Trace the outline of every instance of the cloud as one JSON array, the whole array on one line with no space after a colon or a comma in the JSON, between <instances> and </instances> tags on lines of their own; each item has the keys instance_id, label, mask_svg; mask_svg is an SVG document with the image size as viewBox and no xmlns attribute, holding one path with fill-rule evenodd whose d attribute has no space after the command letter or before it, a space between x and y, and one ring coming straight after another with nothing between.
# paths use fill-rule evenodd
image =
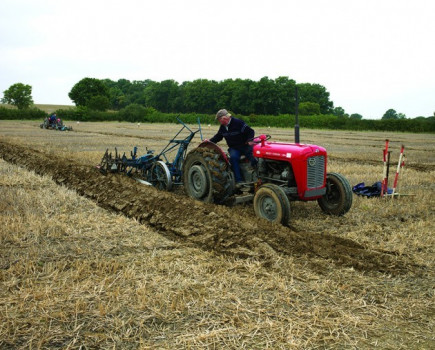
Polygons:
<instances>
[{"instance_id":1,"label":"cloud","mask_svg":"<svg viewBox=\"0 0 435 350\"><path fill-rule=\"evenodd\" d=\"M403 106L410 118L419 115L432 115L435 77L432 15L435 11L435 3L428 0L391 0L358 2L341 0L309 0L302 2L281 0L259 1L224 0L218 1L184 0L136 1L101 1L3 0L0 5L0 92L19 81L32 85L34 101L44 103L71 103L67 95L74 84L85 77L138 80L152 79L157 81L173 79L179 82L201 78L219 80L238 78L257 80L264 76L271 78L287 76L299 82L319 83L327 88L336 106L341 106L349 113L360 113L366 118L380 118L386 109ZM404 100L402 96L413 96L418 98Z\"/></svg>"}]
</instances>

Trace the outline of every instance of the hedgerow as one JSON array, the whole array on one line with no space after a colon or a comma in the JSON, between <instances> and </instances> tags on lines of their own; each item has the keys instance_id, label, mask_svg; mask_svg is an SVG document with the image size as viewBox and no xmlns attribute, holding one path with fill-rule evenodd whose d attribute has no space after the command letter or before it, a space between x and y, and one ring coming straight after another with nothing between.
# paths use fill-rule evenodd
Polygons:
<instances>
[{"instance_id":1,"label":"hedgerow","mask_svg":"<svg viewBox=\"0 0 435 350\"><path fill-rule=\"evenodd\" d=\"M79 121L111 121L130 122L153 123L177 123L177 116L186 123L191 124L195 124L200 119L201 124L211 124L215 123L214 115L191 113L180 114L160 112L151 107L144 107L138 104L132 104L119 111L108 111L106 112L91 110L85 107L79 107L68 109L60 109L56 111L57 116L64 120ZM299 116L299 123L300 127L311 129L323 129L342 130L365 131L389 131L423 133L424 132L431 133L435 132L435 117L410 119L402 119L362 120L354 119L332 115L315 115L313 116ZM270 127L293 128L295 125L295 116L290 114L274 115L252 115L248 116L237 116L245 121L250 125L254 127ZM43 111L35 108L22 110L0 107L0 120L43 120L48 115Z\"/></svg>"},{"instance_id":2,"label":"hedgerow","mask_svg":"<svg viewBox=\"0 0 435 350\"><path fill-rule=\"evenodd\" d=\"M48 114L41 110L36 108L22 109L23 110L3 107L0 107L0 120L29 120L44 119L47 115Z\"/></svg>"}]
</instances>

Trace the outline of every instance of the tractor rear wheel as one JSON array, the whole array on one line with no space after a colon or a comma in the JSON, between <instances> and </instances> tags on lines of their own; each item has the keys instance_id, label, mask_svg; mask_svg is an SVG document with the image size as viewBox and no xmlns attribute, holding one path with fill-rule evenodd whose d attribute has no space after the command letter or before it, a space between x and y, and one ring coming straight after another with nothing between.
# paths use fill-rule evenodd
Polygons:
<instances>
[{"instance_id":1,"label":"tractor rear wheel","mask_svg":"<svg viewBox=\"0 0 435 350\"><path fill-rule=\"evenodd\" d=\"M254 198L254 210L257 216L274 223L279 223L288 227L290 219L290 203L286 194L282 188L273 184L265 184L258 189Z\"/></svg>"},{"instance_id":2,"label":"tractor rear wheel","mask_svg":"<svg viewBox=\"0 0 435 350\"><path fill-rule=\"evenodd\" d=\"M323 212L329 215L334 215L339 216L343 215L349 211L352 205L353 195L351 187L349 183L345 177L340 174L336 173L328 173L326 183L327 190L326 194L322 197L318 199L318 203Z\"/></svg>"},{"instance_id":3,"label":"tractor rear wheel","mask_svg":"<svg viewBox=\"0 0 435 350\"><path fill-rule=\"evenodd\" d=\"M183 165L183 179L184 187L188 195L193 198L204 202L221 204L232 194L228 165L221 155L212 148L202 147L198 147L187 155Z\"/></svg>"},{"instance_id":4,"label":"tractor rear wheel","mask_svg":"<svg viewBox=\"0 0 435 350\"><path fill-rule=\"evenodd\" d=\"M190 193L193 195L193 198L199 199L203 198L208 195L209 189L210 188L209 179L206 168L201 164L194 164L188 171L188 177Z\"/></svg>"}]
</instances>

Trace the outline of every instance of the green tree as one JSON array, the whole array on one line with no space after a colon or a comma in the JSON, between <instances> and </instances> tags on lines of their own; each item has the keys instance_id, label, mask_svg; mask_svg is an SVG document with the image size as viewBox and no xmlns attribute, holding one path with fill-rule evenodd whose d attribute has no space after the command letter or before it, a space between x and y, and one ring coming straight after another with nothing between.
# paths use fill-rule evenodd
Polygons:
<instances>
[{"instance_id":1,"label":"green tree","mask_svg":"<svg viewBox=\"0 0 435 350\"><path fill-rule=\"evenodd\" d=\"M232 105L232 99L237 85L233 79L226 79L226 80L219 82L217 89L217 94L216 105L220 108L226 108L226 109L234 111L234 113L239 113L239 111L234 109Z\"/></svg>"},{"instance_id":2,"label":"green tree","mask_svg":"<svg viewBox=\"0 0 435 350\"><path fill-rule=\"evenodd\" d=\"M24 109L29 107L33 104L33 100L31 95L32 91L32 87L30 85L26 85L21 83L12 84L8 89L4 91L4 97L1 99L2 103L10 104L15 106L19 109Z\"/></svg>"},{"instance_id":3,"label":"green tree","mask_svg":"<svg viewBox=\"0 0 435 350\"><path fill-rule=\"evenodd\" d=\"M109 98L105 96L98 95L96 96L92 96L87 103L87 107L92 110L101 111L105 111L110 108L110 103Z\"/></svg>"},{"instance_id":4,"label":"green tree","mask_svg":"<svg viewBox=\"0 0 435 350\"><path fill-rule=\"evenodd\" d=\"M218 84L215 80L198 79L191 82L183 83L183 94L184 104L187 113L188 112L207 113L211 114L216 112L218 108L217 106Z\"/></svg>"},{"instance_id":5,"label":"green tree","mask_svg":"<svg viewBox=\"0 0 435 350\"><path fill-rule=\"evenodd\" d=\"M381 119L385 120L388 119L398 119L398 115L396 111L394 109L390 109L388 110L387 110Z\"/></svg>"},{"instance_id":6,"label":"green tree","mask_svg":"<svg viewBox=\"0 0 435 350\"><path fill-rule=\"evenodd\" d=\"M117 87L126 95L130 93L130 88L132 87L132 83L129 80L125 79L119 79L116 84Z\"/></svg>"},{"instance_id":7,"label":"green tree","mask_svg":"<svg viewBox=\"0 0 435 350\"><path fill-rule=\"evenodd\" d=\"M105 97L109 99L110 97L109 93L109 89L106 84L102 81L98 79L92 78L84 78L74 85L74 86L68 95L73 102L78 106L87 106L92 97L99 96Z\"/></svg>"},{"instance_id":8,"label":"green tree","mask_svg":"<svg viewBox=\"0 0 435 350\"><path fill-rule=\"evenodd\" d=\"M320 106L318 103L312 102L301 102L299 105L299 111L300 115L308 116L311 115L317 115L321 114L320 111Z\"/></svg>"},{"instance_id":9,"label":"green tree","mask_svg":"<svg viewBox=\"0 0 435 350\"><path fill-rule=\"evenodd\" d=\"M151 80L147 80L143 81L134 81L130 84L126 84L124 80L123 83L127 85L124 88L128 88L127 95L127 104L139 104L143 106L146 106L146 101L145 90L147 86L154 82Z\"/></svg>"},{"instance_id":10,"label":"green tree","mask_svg":"<svg viewBox=\"0 0 435 350\"><path fill-rule=\"evenodd\" d=\"M326 114L334 112L333 102L329 100L329 93L323 85L309 83L299 84L285 76L281 76L274 80L270 79L266 76L257 81L246 79L228 79L220 82L204 79L185 81L181 84L173 80L168 80L157 82L151 80L135 81L131 82L125 79L114 81L107 79L102 80L86 78L77 83L68 96L79 106L89 106L89 100L95 96L105 96L109 98L111 109L119 110L131 104L137 104L146 107L152 107L162 112L169 113L186 113L193 112L213 114L220 108L225 108L239 115L264 114L268 115L291 114L295 112L295 90L297 85L303 113L305 104L307 114ZM320 113L317 112L316 104L320 107ZM95 109L97 105L93 100L92 105Z\"/></svg>"},{"instance_id":11,"label":"green tree","mask_svg":"<svg viewBox=\"0 0 435 350\"><path fill-rule=\"evenodd\" d=\"M339 107L335 107L332 111L332 114L336 116L341 118L348 117L348 116L343 108L338 106Z\"/></svg>"},{"instance_id":12,"label":"green tree","mask_svg":"<svg viewBox=\"0 0 435 350\"><path fill-rule=\"evenodd\" d=\"M291 79L287 77L282 76L275 79L275 83L277 91L278 113L281 114L295 114L295 102L296 104L295 96L295 92L296 84L295 80Z\"/></svg>"},{"instance_id":13,"label":"green tree","mask_svg":"<svg viewBox=\"0 0 435 350\"><path fill-rule=\"evenodd\" d=\"M156 112L154 108L150 107L145 107L141 105L137 104L131 104L126 107L120 110L119 113L120 118L124 121L135 122L141 122L146 120L146 117Z\"/></svg>"},{"instance_id":14,"label":"green tree","mask_svg":"<svg viewBox=\"0 0 435 350\"><path fill-rule=\"evenodd\" d=\"M249 115L255 112L252 101L250 98L250 91L252 90L256 83L249 79L236 79L233 83L233 88L230 106L229 109L233 111L237 114ZM219 104L218 108L226 108Z\"/></svg>"},{"instance_id":15,"label":"green tree","mask_svg":"<svg viewBox=\"0 0 435 350\"><path fill-rule=\"evenodd\" d=\"M327 114L332 112L333 108L333 102L328 99L330 95L324 86L317 84L304 83L300 84L297 84L300 98L300 102L314 102L320 104L320 110L322 114Z\"/></svg>"},{"instance_id":16,"label":"green tree","mask_svg":"<svg viewBox=\"0 0 435 350\"><path fill-rule=\"evenodd\" d=\"M126 97L122 90L119 87L115 86L109 89L109 93L110 99L109 97L111 108L115 110L118 110L125 107L126 105Z\"/></svg>"},{"instance_id":17,"label":"green tree","mask_svg":"<svg viewBox=\"0 0 435 350\"><path fill-rule=\"evenodd\" d=\"M165 113L173 112L177 112L177 106L176 106L180 92L179 87L177 82L173 80L166 80L161 82L152 82L147 85L144 90L146 101L146 105L153 107L158 110Z\"/></svg>"},{"instance_id":18,"label":"green tree","mask_svg":"<svg viewBox=\"0 0 435 350\"><path fill-rule=\"evenodd\" d=\"M254 108L256 114L271 115L277 115L279 112L279 102L277 98L278 90L274 80L270 79L266 76L258 81L253 87L250 91L250 97L253 104Z\"/></svg>"},{"instance_id":19,"label":"green tree","mask_svg":"<svg viewBox=\"0 0 435 350\"><path fill-rule=\"evenodd\" d=\"M357 113L354 113L350 115L350 119L358 120L362 120L363 118L363 116Z\"/></svg>"}]
</instances>

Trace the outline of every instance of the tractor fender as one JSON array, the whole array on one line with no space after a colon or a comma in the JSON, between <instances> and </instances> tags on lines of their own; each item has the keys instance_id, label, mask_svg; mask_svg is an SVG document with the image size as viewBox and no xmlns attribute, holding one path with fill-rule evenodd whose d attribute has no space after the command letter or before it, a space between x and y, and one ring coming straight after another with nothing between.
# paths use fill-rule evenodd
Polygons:
<instances>
[{"instance_id":1,"label":"tractor fender","mask_svg":"<svg viewBox=\"0 0 435 350\"><path fill-rule=\"evenodd\" d=\"M214 153L218 153L223 160L228 164L229 164L229 160L225 152L221 147L214 143L208 140L204 140L198 147L198 148L202 148L203 147L211 149Z\"/></svg>"}]
</instances>

